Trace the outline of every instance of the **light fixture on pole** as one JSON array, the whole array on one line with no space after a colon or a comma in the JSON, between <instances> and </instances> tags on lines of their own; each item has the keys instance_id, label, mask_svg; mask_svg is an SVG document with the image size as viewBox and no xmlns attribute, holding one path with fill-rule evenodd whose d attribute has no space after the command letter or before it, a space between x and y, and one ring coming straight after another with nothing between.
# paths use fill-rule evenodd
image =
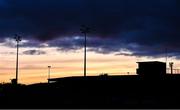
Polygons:
<instances>
[{"instance_id":1,"label":"light fixture on pole","mask_svg":"<svg viewBox=\"0 0 180 110\"><path fill-rule=\"evenodd\" d=\"M175 63L171 62L169 64L171 70L171 74L173 74L173 64Z\"/></svg>"},{"instance_id":2,"label":"light fixture on pole","mask_svg":"<svg viewBox=\"0 0 180 110\"><path fill-rule=\"evenodd\" d=\"M86 54L87 40L87 33L89 33L91 29L90 28L85 26L86 25L82 25L80 30L81 32L82 33L83 33L85 37L84 44L84 77L86 77Z\"/></svg>"},{"instance_id":3,"label":"light fixture on pole","mask_svg":"<svg viewBox=\"0 0 180 110\"><path fill-rule=\"evenodd\" d=\"M48 66L48 83L50 83L50 72L51 66Z\"/></svg>"},{"instance_id":4,"label":"light fixture on pole","mask_svg":"<svg viewBox=\"0 0 180 110\"><path fill-rule=\"evenodd\" d=\"M19 42L21 41L21 37L19 35L15 34L14 40L15 39L17 43L17 50L16 63L16 85L18 82L18 65L19 67L18 63L19 57L18 58L19 52Z\"/></svg>"}]
</instances>

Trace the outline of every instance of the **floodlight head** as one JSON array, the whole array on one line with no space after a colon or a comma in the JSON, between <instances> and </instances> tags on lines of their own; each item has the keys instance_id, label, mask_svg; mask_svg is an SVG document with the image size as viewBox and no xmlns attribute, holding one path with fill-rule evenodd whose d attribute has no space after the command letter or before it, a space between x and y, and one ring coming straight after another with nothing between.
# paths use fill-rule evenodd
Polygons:
<instances>
[{"instance_id":1,"label":"floodlight head","mask_svg":"<svg viewBox=\"0 0 180 110\"><path fill-rule=\"evenodd\" d=\"M171 62L169 64L170 67L173 67L173 64L175 63Z\"/></svg>"},{"instance_id":2,"label":"floodlight head","mask_svg":"<svg viewBox=\"0 0 180 110\"><path fill-rule=\"evenodd\" d=\"M85 34L85 33L89 33L91 30L92 29L84 25L81 25L80 31Z\"/></svg>"},{"instance_id":3,"label":"floodlight head","mask_svg":"<svg viewBox=\"0 0 180 110\"><path fill-rule=\"evenodd\" d=\"M171 64L173 64L173 62L168 63Z\"/></svg>"},{"instance_id":4,"label":"floodlight head","mask_svg":"<svg viewBox=\"0 0 180 110\"><path fill-rule=\"evenodd\" d=\"M21 36L20 36L16 34L15 35L14 39L18 42L21 41Z\"/></svg>"},{"instance_id":5,"label":"floodlight head","mask_svg":"<svg viewBox=\"0 0 180 110\"><path fill-rule=\"evenodd\" d=\"M48 68L51 68L51 66L48 66Z\"/></svg>"}]
</instances>

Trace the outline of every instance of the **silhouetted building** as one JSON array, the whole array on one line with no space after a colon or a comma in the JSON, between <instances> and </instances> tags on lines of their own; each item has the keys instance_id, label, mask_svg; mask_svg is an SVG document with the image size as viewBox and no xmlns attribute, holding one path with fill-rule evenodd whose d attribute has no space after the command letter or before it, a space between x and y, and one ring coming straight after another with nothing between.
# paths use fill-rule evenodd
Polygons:
<instances>
[{"instance_id":1,"label":"silhouetted building","mask_svg":"<svg viewBox=\"0 0 180 110\"><path fill-rule=\"evenodd\" d=\"M150 62L137 62L138 64L137 74L143 77L152 78L160 78L166 75L166 63L162 62L154 61Z\"/></svg>"}]
</instances>

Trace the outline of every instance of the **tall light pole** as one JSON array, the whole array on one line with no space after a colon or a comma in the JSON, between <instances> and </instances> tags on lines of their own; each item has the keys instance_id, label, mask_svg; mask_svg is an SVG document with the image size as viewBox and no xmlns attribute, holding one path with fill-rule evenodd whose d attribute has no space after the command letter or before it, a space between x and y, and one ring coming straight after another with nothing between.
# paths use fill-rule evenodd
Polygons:
<instances>
[{"instance_id":1,"label":"tall light pole","mask_svg":"<svg viewBox=\"0 0 180 110\"><path fill-rule=\"evenodd\" d=\"M167 65L168 57L167 48L165 48L165 61Z\"/></svg>"},{"instance_id":2,"label":"tall light pole","mask_svg":"<svg viewBox=\"0 0 180 110\"><path fill-rule=\"evenodd\" d=\"M48 83L50 83L49 79L50 81L50 72L51 66L48 66Z\"/></svg>"},{"instance_id":3,"label":"tall light pole","mask_svg":"<svg viewBox=\"0 0 180 110\"><path fill-rule=\"evenodd\" d=\"M171 70L171 74L173 74L173 64L175 63L171 62L169 64Z\"/></svg>"},{"instance_id":4,"label":"tall light pole","mask_svg":"<svg viewBox=\"0 0 180 110\"><path fill-rule=\"evenodd\" d=\"M168 73L167 64L168 59L167 50L167 46L165 49L165 57L166 69L166 75Z\"/></svg>"},{"instance_id":5,"label":"tall light pole","mask_svg":"<svg viewBox=\"0 0 180 110\"><path fill-rule=\"evenodd\" d=\"M16 85L18 82L18 65L19 67L18 63L19 57L18 58L19 50L19 42L21 41L21 37L20 36L16 34L14 38L16 40L17 44L17 50L16 63Z\"/></svg>"},{"instance_id":6,"label":"tall light pole","mask_svg":"<svg viewBox=\"0 0 180 110\"><path fill-rule=\"evenodd\" d=\"M89 33L91 29L90 28L83 25L82 25L80 30L81 32L82 33L83 33L85 37L84 44L84 77L86 77L86 54L87 40L87 33Z\"/></svg>"}]
</instances>

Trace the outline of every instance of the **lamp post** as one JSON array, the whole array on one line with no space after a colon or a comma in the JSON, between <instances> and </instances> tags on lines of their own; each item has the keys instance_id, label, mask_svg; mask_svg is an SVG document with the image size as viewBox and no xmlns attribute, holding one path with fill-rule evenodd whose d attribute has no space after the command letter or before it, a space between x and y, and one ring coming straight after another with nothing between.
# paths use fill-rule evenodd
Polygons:
<instances>
[{"instance_id":1,"label":"lamp post","mask_svg":"<svg viewBox=\"0 0 180 110\"><path fill-rule=\"evenodd\" d=\"M48 66L48 83L50 83L49 79L50 81L50 72L51 66Z\"/></svg>"},{"instance_id":2,"label":"lamp post","mask_svg":"<svg viewBox=\"0 0 180 110\"><path fill-rule=\"evenodd\" d=\"M173 64L175 63L171 62L169 64L171 70L171 74L173 74Z\"/></svg>"},{"instance_id":3,"label":"lamp post","mask_svg":"<svg viewBox=\"0 0 180 110\"><path fill-rule=\"evenodd\" d=\"M18 82L18 65L19 67L18 63L19 57L18 58L19 50L19 42L21 41L21 37L20 36L16 34L14 38L16 40L17 44L17 50L16 63L16 85Z\"/></svg>"},{"instance_id":4,"label":"lamp post","mask_svg":"<svg viewBox=\"0 0 180 110\"><path fill-rule=\"evenodd\" d=\"M80 30L81 32L82 33L83 33L85 37L84 44L84 77L86 77L86 54L87 40L87 33L91 32L90 31L90 28L83 25L82 25Z\"/></svg>"}]
</instances>

